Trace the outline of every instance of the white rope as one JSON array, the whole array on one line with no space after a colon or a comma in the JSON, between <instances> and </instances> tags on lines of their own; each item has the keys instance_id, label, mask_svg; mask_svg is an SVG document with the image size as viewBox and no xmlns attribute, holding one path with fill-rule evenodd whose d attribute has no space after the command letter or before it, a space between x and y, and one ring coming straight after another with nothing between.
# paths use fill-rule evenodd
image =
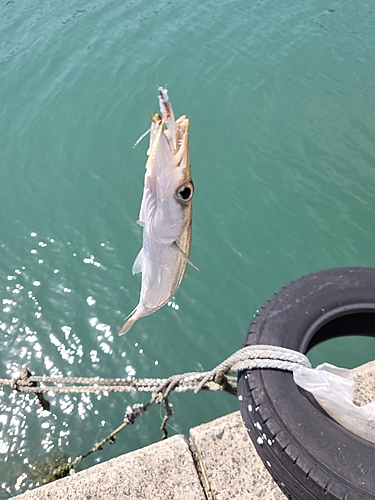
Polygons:
<instances>
[{"instance_id":1,"label":"white rope","mask_svg":"<svg viewBox=\"0 0 375 500\"><path fill-rule=\"evenodd\" d=\"M292 371L301 366L311 366L305 355L295 351L275 346L260 345L244 347L235 353L209 372L193 372L176 375L164 379L150 378L141 379L135 378L118 378L112 379L104 378L33 376L27 368L23 367L17 377L10 379L0 379L0 385L7 385L18 391L34 393L43 409L49 411L51 405L44 397L44 393L62 393L77 392L84 393L104 391L109 392L127 392L144 391L153 393L147 404L137 403L127 408L122 424L102 440L94 445L87 453L79 456L74 460L59 467L54 477L58 478L66 476L80 461L92 453L102 449L102 445L108 441L113 442L117 433L140 417L154 403L163 403L166 412L160 428L163 432L163 438L167 437L167 422L173 414L172 407L168 399L169 395L172 391L183 392L192 390L196 393L203 389L214 391L222 390L236 395L236 377L228 375L239 371L257 369L274 369L288 371Z\"/></svg>"},{"instance_id":2,"label":"white rope","mask_svg":"<svg viewBox=\"0 0 375 500\"><path fill-rule=\"evenodd\" d=\"M57 393L67 393L78 392L82 393L103 392L136 392L136 391L168 394L172 391L181 392L192 391L196 393L203 389L208 390L227 390L235 386L235 378L226 376L243 370L262 369L274 369L286 371L292 371L301 366L312 367L306 356L300 352L276 346L264 345L255 345L242 348L212 370L208 372L193 372L176 375L164 379L152 378L117 378L111 379L105 378L33 376L26 368L22 369L18 377L11 379L0 379L0 385L9 385L15 390L39 394L44 392Z\"/></svg>"}]
</instances>

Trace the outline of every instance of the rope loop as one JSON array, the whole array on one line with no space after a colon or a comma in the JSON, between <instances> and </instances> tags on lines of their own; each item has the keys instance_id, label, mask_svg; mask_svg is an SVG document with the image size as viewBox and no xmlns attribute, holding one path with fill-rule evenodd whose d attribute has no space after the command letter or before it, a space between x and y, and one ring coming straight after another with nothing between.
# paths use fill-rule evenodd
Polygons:
<instances>
[{"instance_id":1,"label":"rope loop","mask_svg":"<svg viewBox=\"0 0 375 500\"><path fill-rule=\"evenodd\" d=\"M12 379L10 384L13 389L19 392L24 391L33 392L37 398L38 404L44 409L42 410L50 411L50 405L49 401L45 399L43 392L38 389L38 383L32 379L32 375L30 371L26 367L22 367L18 377Z\"/></svg>"},{"instance_id":2,"label":"rope loop","mask_svg":"<svg viewBox=\"0 0 375 500\"><path fill-rule=\"evenodd\" d=\"M128 425L134 424L135 420L140 416L154 403L164 405L165 411L161 426L163 432L162 439L168 437L167 424L173 413L172 405L169 401L169 397L172 391L179 392L193 391L196 393L202 390L215 391L223 391L233 395L237 394L237 378L230 375L240 371L256 369L274 369L292 371L301 366L311 366L306 356L301 353L292 350L270 345L245 346L209 372L192 372L174 375L165 379L147 378L141 379L128 377L111 379L105 378L34 376L26 367L22 368L19 375L11 379L0 379L0 385L7 385L16 391L34 393L40 405L46 410L50 411L50 404L44 397L43 392L62 393L133 392L141 391L153 393L147 404L137 403L127 407L123 421L118 427L84 454L77 457L72 461L60 467L56 477L62 477L74 471L74 467L91 453L99 451L106 442L114 443L116 435Z\"/></svg>"},{"instance_id":3,"label":"rope loop","mask_svg":"<svg viewBox=\"0 0 375 500\"><path fill-rule=\"evenodd\" d=\"M277 346L265 345L245 346L229 357L212 370L208 372L192 372L174 375L168 378L161 379L151 378L117 378L111 379L105 378L33 376L26 366L22 368L18 377L11 379L0 379L0 385L10 385L14 390L35 393L40 405L45 409L49 409L49 404L43 396L43 392L59 393L119 392L151 392L153 402L162 403L168 398L172 391L179 392L193 391L196 393L202 390L216 391L220 390L236 395L236 385L235 378L227 376L243 370L262 369L273 369L293 371L300 366L311 366L306 356L299 352ZM131 423L133 414L129 413L129 422ZM40 382L43 387L38 387ZM139 411L139 408L133 410Z\"/></svg>"},{"instance_id":4,"label":"rope loop","mask_svg":"<svg viewBox=\"0 0 375 500\"><path fill-rule=\"evenodd\" d=\"M22 368L19 373L18 377L12 379L11 382L11 387L15 390L19 392L24 391L22 390L26 387L37 387L37 382L30 380L30 378L32 375L30 371L25 367L22 367Z\"/></svg>"}]
</instances>

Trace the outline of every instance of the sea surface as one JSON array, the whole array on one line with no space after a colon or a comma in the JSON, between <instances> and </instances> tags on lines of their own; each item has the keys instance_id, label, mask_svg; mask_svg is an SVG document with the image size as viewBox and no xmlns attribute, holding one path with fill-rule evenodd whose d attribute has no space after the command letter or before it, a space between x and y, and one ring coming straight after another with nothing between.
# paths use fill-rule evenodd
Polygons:
<instances>
[{"instance_id":1,"label":"sea surface","mask_svg":"<svg viewBox=\"0 0 375 500\"><path fill-rule=\"evenodd\" d=\"M96 377L165 377L180 372L209 370L240 348L253 315L276 290L301 275L330 267L375 265L375 35L374 2L367 0L258 0L190 0L110 0L52 1L2 0L0 4L0 377L9 378L24 365L35 374ZM194 189L192 260L201 271L190 267L175 297L162 310L138 322L124 338L116 335L125 318L139 301L140 277L131 275L132 263L141 246L142 231L136 222L141 201L147 138L133 150L134 141L149 127L149 113L158 111L157 86L167 86L176 116L187 114L191 121L190 148ZM30 466L59 450L74 458L88 450L121 423L127 406L148 400L148 394L50 395L51 413L41 410L34 397L0 387L0 499L6 499L36 485L30 477ZM168 434L188 433L189 428L236 410L237 399L224 393L172 394L173 412ZM81 462L81 469L160 440L163 409L156 405L118 436L115 442ZM375 339L345 338L319 345L309 356L314 364L326 361L350 368L375 358Z\"/></svg>"}]
</instances>

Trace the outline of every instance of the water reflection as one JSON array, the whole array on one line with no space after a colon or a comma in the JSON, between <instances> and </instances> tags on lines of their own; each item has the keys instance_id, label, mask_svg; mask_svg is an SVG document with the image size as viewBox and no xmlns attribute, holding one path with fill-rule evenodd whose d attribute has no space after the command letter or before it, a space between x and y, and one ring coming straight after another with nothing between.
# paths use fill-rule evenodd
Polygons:
<instances>
[{"instance_id":1,"label":"water reflection","mask_svg":"<svg viewBox=\"0 0 375 500\"><path fill-rule=\"evenodd\" d=\"M278 288L292 279L317 269L347 265L373 265L375 170L373 166L374 95L371 85L375 68L370 3L359 10L354 2L341 2L336 13L327 12L325 2L196 2L166 2L150 7L150 2L93 1L77 16L72 2L44 2L31 9L31 2L5 2L1 8L0 25L7 34L0 49L2 103L0 124L1 228L0 256L1 336L0 375L9 377L23 365L39 375L140 376L162 377L184 371L209 369L239 348L254 311ZM144 129L157 87L166 83L173 92L177 108L192 117L191 149L196 193L193 223L193 255L196 251L201 273L188 272L176 298L157 314L143 320L129 336L118 339L115 332L140 289L131 279L131 263L139 248L139 230L134 223L138 215L145 149L132 150L133 141ZM52 411L49 416L40 412L35 397L0 388L1 499L32 484L26 477L30 463L44 457L54 442L76 457L122 421L125 406L140 400L137 394L48 395ZM198 401L194 395L179 396L173 425L182 430L235 409L237 404L217 395L206 394ZM85 466L160 439L160 415L151 412L110 449L88 460ZM360 347L352 343L349 356L363 357ZM181 58L183 47L190 50Z\"/></svg>"},{"instance_id":2,"label":"water reflection","mask_svg":"<svg viewBox=\"0 0 375 500\"><path fill-rule=\"evenodd\" d=\"M96 292L87 295L85 309L82 305L69 321L58 319L58 312L77 310L77 295L74 291L74 282L71 275L71 266L67 265L62 248L71 248L71 242L65 243L54 237L39 238L35 231L30 234L28 256L22 266L16 266L8 272L3 292L1 330L4 335L2 346L5 350L10 345L8 352L4 351L1 359L6 360L2 376L15 377L21 366L27 366L36 372L57 377L70 374L66 367L70 365L75 373L85 357L89 357L92 367L98 366L102 357L111 356L113 352L112 344L114 340L110 325L100 319L103 309L95 298ZM0 453L4 463L12 464L7 481L1 483L1 489L13 494L35 484L28 476L28 467L37 458L49 453L55 448L70 449L80 443L80 436L71 441L71 435L77 421L83 422L91 415L91 422L99 428L107 425L107 417L103 413L103 408L108 408L106 401L109 393L71 394L45 394L51 405L51 413L37 407L35 395L12 392L9 388L0 388ZM99 259L90 253L80 261L76 260L77 252L70 252L70 258L82 268L80 275L85 276L84 268L104 269ZM91 335L88 343L76 330L77 313L95 335ZM136 370L129 364L123 368L127 376L135 376ZM99 246L105 250L107 244L102 241ZM52 314L48 304L55 306ZM95 374L86 371L84 375L91 376ZM101 421L95 422L96 416ZM101 409L94 407L99 404Z\"/></svg>"}]
</instances>

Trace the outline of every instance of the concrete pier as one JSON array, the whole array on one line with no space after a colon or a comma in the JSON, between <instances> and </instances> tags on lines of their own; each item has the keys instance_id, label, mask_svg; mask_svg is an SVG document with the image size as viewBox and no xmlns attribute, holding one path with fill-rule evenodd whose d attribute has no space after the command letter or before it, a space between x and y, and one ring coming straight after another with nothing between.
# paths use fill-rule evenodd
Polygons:
<instances>
[{"instance_id":1,"label":"concrete pier","mask_svg":"<svg viewBox=\"0 0 375 500\"><path fill-rule=\"evenodd\" d=\"M35 489L13 498L20 500L77 500L109 500L117 499L136 500L140 499L161 500L253 500L261 498L269 500L287 500L263 465L254 448L244 426L239 411L191 429L188 438L179 435L102 463L68 477ZM356 383L355 396L355 403L361 405L375 400L375 361L354 369L352 373Z\"/></svg>"}]
</instances>

